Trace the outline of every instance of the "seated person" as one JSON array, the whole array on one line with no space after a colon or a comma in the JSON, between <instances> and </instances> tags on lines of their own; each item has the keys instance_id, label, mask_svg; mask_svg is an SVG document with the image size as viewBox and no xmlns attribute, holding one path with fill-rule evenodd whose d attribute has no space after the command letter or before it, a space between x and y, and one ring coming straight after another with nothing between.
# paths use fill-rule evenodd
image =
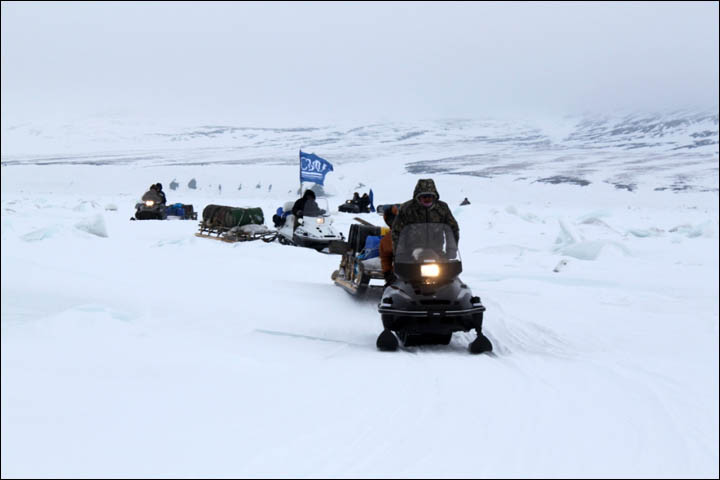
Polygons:
<instances>
[{"instance_id":1,"label":"seated person","mask_svg":"<svg viewBox=\"0 0 720 480\"><path fill-rule=\"evenodd\" d=\"M310 199L314 202L316 197L314 191L309 189L304 192L303 196L294 203L291 213L297 218L303 216L303 211L305 207L306 202Z\"/></svg>"},{"instance_id":2,"label":"seated person","mask_svg":"<svg viewBox=\"0 0 720 480\"><path fill-rule=\"evenodd\" d=\"M456 245L459 241L459 227L454 217L447 204L439 199L439 194L432 179L419 179L413 193L413 199L404 203L399 209L397 217L393 224L392 230L393 242L393 248L397 248L397 243L399 240L400 233L404 227L410 224L421 223L444 223L451 229Z\"/></svg>"},{"instance_id":3,"label":"seated person","mask_svg":"<svg viewBox=\"0 0 720 480\"><path fill-rule=\"evenodd\" d=\"M165 203L165 199L164 195L160 195L157 189L157 185L152 185L149 189L141 198L142 202L152 201L156 205L162 205Z\"/></svg>"},{"instance_id":4,"label":"seated person","mask_svg":"<svg viewBox=\"0 0 720 480\"><path fill-rule=\"evenodd\" d=\"M288 213L284 211L282 207L278 207L278 208L272 218L273 219L273 223L276 228L282 227L284 225L285 217L286 217Z\"/></svg>"},{"instance_id":5,"label":"seated person","mask_svg":"<svg viewBox=\"0 0 720 480\"><path fill-rule=\"evenodd\" d=\"M286 202L283 206L277 208L276 213L273 217L273 223L276 228L280 228L284 226L286 222L286 218L291 214L291 210L293 206L293 202Z\"/></svg>"},{"instance_id":6,"label":"seated person","mask_svg":"<svg viewBox=\"0 0 720 480\"><path fill-rule=\"evenodd\" d=\"M364 193L362 197L360 198L359 202L359 206L360 212L364 212L365 213L369 212L369 205L370 201L369 197L367 193Z\"/></svg>"},{"instance_id":7,"label":"seated person","mask_svg":"<svg viewBox=\"0 0 720 480\"><path fill-rule=\"evenodd\" d=\"M323 214L325 212L319 208L315 200L316 198L314 191L309 189L304 192L302 197L296 201L292 208L292 213L294 217L294 230L299 224L299 218L306 216L314 216Z\"/></svg>"},{"instance_id":8,"label":"seated person","mask_svg":"<svg viewBox=\"0 0 720 480\"><path fill-rule=\"evenodd\" d=\"M158 195L161 199L160 203L165 204L167 203L165 194L162 189L162 184L158 182L158 183L154 185L156 191Z\"/></svg>"},{"instance_id":9,"label":"seated person","mask_svg":"<svg viewBox=\"0 0 720 480\"><path fill-rule=\"evenodd\" d=\"M314 199L309 199L305 204L304 208L302 212L302 216L315 217L323 215L325 212L325 210L320 208L317 203Z\"/></svg>"}]
</instances>

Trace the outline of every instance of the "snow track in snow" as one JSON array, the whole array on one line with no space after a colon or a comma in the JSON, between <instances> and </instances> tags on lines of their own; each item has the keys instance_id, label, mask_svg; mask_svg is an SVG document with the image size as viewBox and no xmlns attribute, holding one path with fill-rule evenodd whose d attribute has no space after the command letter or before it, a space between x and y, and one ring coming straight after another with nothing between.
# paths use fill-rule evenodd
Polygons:
<instances>
[{"instance_id":1,"label":"snow track in snow","mask_svg":"<svg viewBox=\"0 0 720 480\"><path fill-rule=\"evenodd\" d=\"M716 477L718 461L718 193L654 191L652 173L632 191L595 181L587 186L517 181L510 175L490 179L472 175L405 173L411 155L385 156L386 149L368 144L357 152L349 146L325 184L333 211L363 182L374 190L377 204L408 200L418 178L432 177L460 224L461 277L487 307L484 330L495 346L493 354L471 355L466 350L475 333L455 333L449 346L406 347L394 353L378 352L374 343L382 327L377 308L381 292L357 300L330 281L340 257L276 243L251 242L230 244L195 237L197 221L130 221L138 195L152 182L177 180L181 187L168 193L169 200L192 204L199 213L206 204L262 207L267 225L276 208L297 195L297 164L245 163L185 164L195 152L165 152L174 165L161 165L145 160L114 165L28 165L24 162L2 166L2 292L2 476L48 476L361 477L394 475L400 477L657 477ZM448 143L428 131L397 142L419 142L405 148L439 159ZM348 133L400 137L423 129L383 133L379 126ZM355 215L334 213L335 226L346 235ZM382 226L379 214L361 214L363 219ZM562 175L562 161L543 174ZM189 178L197 178L198 189L186 188ZM254 186L274 184L271 192ZM506 145L508 163L514 148ZM460 208L464 196L473 203Z\"/></svg>"}]
</instances>

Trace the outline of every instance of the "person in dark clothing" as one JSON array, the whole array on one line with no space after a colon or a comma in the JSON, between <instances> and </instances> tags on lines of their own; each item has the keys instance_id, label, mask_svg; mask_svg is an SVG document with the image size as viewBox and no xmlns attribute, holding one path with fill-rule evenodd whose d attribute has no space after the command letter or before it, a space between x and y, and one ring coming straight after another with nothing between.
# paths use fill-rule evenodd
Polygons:
<instances>
[{"instance_id":1,"label":"person in dark clothing","mask_svg":"<svg viewBox=\"0 0 720 480\"><path fill-rule=\"evenodd\" d=\"M272 217L274 225L277 229L283 226L285 222L285 218L288 214L288 212L284 212L282 207L279 207L276 212Z\"/></svg>"},{"instance_id":2,"label":"person in dark clothing","mask_svg":"<svg viewBox=\"0 0 720 480\"><path fill-rule=\"evenodd\" d=\"M157 195L161 198L161 202L162 204L166 204L167 202L165 194L162 189L162 184L158 182L158 183L154 185Z\"/></svg>"},{"instance_id":3,"label":"person in dark clothing","mask_svg":"<svg viewBox=\"0 0 720 480\"><path fill-rule=\"evenodd\" d=\"M141 198L142 202L150 201L156 204L161 204L163 201L163 197L159 195L156 184L152 184L148 190Z\"/></svg>"},{"instance_id":4,"label":"person in dark clothing","mask_svg":"<svg viewBox=\"0 0 720 480\"><path fill-rule=\"evenodd\" d=\"M315 192L309 189L304 192L302 197L295 202L292 209L292 213L294 217L294 223L293 230L299 225L299 218L303 217L305 213L310 211L315 212L319 212L319 207L315 201L316 197Z\"/></svg>"},{"instance_id":5,"label":"person in dark clothing","mask_svg":"<svg viewBox=\"0 0 720 480\"><path fill-rule=\"evenodd\" d=\"M369 211L369 205L370 201L369 197L367 193L364 193L360 199L359 202L360 213L368 213Z\"/></svg>"},{"instance_id":6,"label":"person in dark clothing","mask_svg":"<svg viewBox=\"0 0 720 480\"><path fill-rule=\"evenodd\" d=\"M379 250L379 255L384 278L387 286L395 281L395 276L393 270L393 257L392 235L390 230L381 239ZM386 223L391 229L398 212L398 206L393 205L385 210L383 216Z\"/></svg>"},{"instance_id":7,"label":"person in dark clothing","mask_svg":"<svg viewBox=\"0 0 720 480\"><path fill-rule=\"evenodd\" d=\"M446 223L450 228L455 238L456 245L459 241L459 226L448 206L445 202L439 200L439 194L432 179L419 179L413 193L413 199L402 204L399 210L397 217L393 223L392 228L392 236L393 252L395 252L398 244L400 233L405 226L416 223Z\"/></svg>"},{"instance_id":8,"label":"person in dark clothing","mask_svg":"<svg viewBox=\"0 0 720 480\"><path fill-rule=\"evenodd\" d=\"M309 189L304 192L303 196L294 203L292 210L292 214L297 218L302 217L303 215L303 210L305 210L306 202L311 201L314 203L316 198L315 192Z\"/></svg>"}]
</instances>

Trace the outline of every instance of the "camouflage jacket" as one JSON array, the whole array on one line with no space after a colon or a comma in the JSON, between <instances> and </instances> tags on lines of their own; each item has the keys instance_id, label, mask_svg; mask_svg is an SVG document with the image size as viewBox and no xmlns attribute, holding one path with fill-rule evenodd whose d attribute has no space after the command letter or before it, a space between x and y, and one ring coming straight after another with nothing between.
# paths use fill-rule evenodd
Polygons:
<instances>
[{"instance_id":1,"label":"camouflage jacket","mask_svg":"<svg viewBox=\"0 0 720 480\"><path fill-rule=\"evenodd\" d=\"M454 235L457 243L459 240L459 227L447 204L439 199L439 194L432 179L419 179L414 191L413 199L402 204L400 208L397 216L392 226L392 237L393 253L398 245L400 233L405 226L416 223L443 223L449 225ZM418 196L424 193L433 193L437 198L430 207L426 207L419 203Z\"/></svg>"}]
</instances>

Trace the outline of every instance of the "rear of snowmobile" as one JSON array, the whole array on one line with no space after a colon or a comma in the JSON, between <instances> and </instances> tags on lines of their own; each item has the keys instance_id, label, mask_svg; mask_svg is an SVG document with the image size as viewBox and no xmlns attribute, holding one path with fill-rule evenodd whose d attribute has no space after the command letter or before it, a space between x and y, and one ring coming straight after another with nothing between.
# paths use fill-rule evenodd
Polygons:
<instances>
[{"instance_id":1,"label":"rear of snowmobile","mask_svg":"<svg viewBox=\"0 0 720 480\"><path fill-rule=\"evenodd\" d=\"M468 285L460 280L459 275L463 269L453 231L445 224L422 223L409 225L402 230L395 252L394 271L397 279L385 288L378 308L384 328L377 341L377 347L381 350L396 350L399 340L406 346L429 344L449 344L453 333L475 329L478 335L470 346L471 353L480 353L492 350L492 345L481 331L485 309L479 297L473 295Z\"/></svg>"}]
</instances>

